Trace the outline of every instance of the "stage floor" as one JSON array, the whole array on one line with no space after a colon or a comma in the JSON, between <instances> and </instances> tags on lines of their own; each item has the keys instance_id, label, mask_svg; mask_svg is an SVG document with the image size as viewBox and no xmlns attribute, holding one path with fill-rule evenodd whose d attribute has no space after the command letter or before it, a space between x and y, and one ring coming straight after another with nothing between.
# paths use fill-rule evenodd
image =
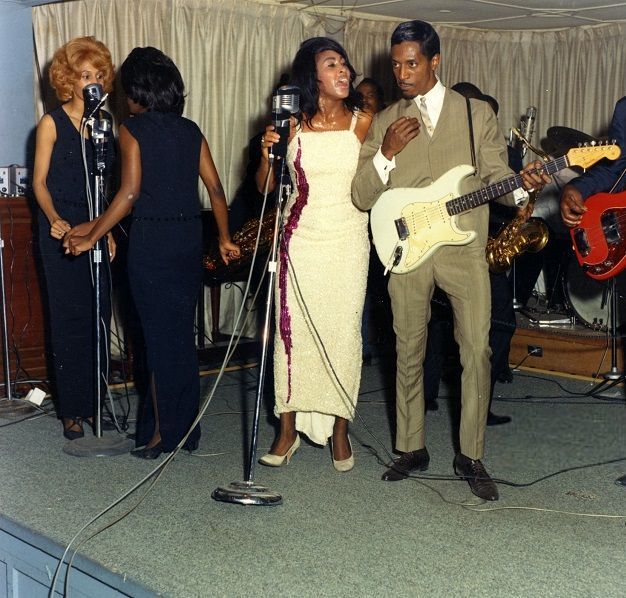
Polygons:
<instances>
[{"instance_id":1,"label":"stage floor","mask_svg":"<svg viewBox=\"0 0 626 598\"><path fill-rule=\"evenodd\" d=\"M136 506L132 513L79 547L94 576L115 576L122 585L110 594L94 594L80 585L72 595L265 596L603 596L626 596L625 520L626 490L613 482L626 472L626 410L621 386L603 400L580 395L592 388L592 382L527 371L516 371L513 383L497 385L494 412L512 415L513 423L488 429L486 465L491 474L509 483L499 483L501 501L480 506L464 481L453 480L453 416L457 403L454 383L442 383L438 411L427 413L427 445L432 458L427 479L385 483L379 480L392 445L393 367L376 359L364 369L358 415L351 429L356 468L345 475L332 469L330 450L304 443L288 466L275 469L257 466L254 479L283 495L283 505L272 507L244 507L213 501L210 493L218 486L242 479L256 390L256 367L229 372L218 389L203 421L203 437L197 454L178 454L149 493L139 490L80 537L84 538ZM126 456L77 459L62 452L61 425L53 416L24 420L1 420L0 500L1 528L32 544L40 545L57 556L83 525L149 473L158 464ZM267 404L263 406L260 427L260 453L269 448L274 432ZM42 596L55 567L48 565L39 578L40 593L14 592L13 596ZM201 377L205 393L214 380L210 375ZM8 588L12 578L9 569L2 579ZM79 585L83 569L71 574Z\"/></svg>"}]
</instances>

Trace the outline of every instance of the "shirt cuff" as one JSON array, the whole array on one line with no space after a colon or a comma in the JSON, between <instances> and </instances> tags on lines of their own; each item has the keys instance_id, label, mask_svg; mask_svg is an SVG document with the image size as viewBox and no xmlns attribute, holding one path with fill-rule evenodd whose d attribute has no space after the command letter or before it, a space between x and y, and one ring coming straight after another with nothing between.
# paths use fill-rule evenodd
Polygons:
<instances>
[{"instance_id":1,"label":"shirt cuff","mask_svg":"<svg viewBox=\"0 0 626 598\"><path fill-rule=\"evenodd\" d=\"M396 168L395 155L391 160L387 160L387 159L382 153L380 147L373 159L373 164L383 184L387 184L391 171Z\"/></svg>"},{"instance_id":2,"label":"shirt cuff","mask_svg":"<svg viewBox=\"0 0 626 598\"><path fill-rule=\"evenodd\" d=\"M518 188L513 191L513 196L515 203L515 205L519 207L523 206L525 202L529 199L529 195L527 191L523 188Z\"/></svg>"}]
</instances>

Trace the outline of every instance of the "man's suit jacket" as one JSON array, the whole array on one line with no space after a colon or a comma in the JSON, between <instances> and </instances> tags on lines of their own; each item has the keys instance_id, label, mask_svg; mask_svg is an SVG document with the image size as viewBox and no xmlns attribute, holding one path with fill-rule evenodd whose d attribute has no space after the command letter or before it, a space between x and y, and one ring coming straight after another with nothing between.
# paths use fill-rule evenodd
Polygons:
<instances>
[{"instance_id":1,"label":"man's suit jacket","mask_svg":"<svg viewBox=\"0 0 626 598\"><path fill-rule=\"evenodd\" d=\"M375 115L367 137L361 149L358 169L352 185L353 203L362 210L370 209L385 190L400 187L425 187L455 166L462 164L472 165L468 119L465 97L446 87L442 110L432 138L428 137L420 112L414 100L402 99ZM478 175L468 177L463 184L463 193L468 193L511 175L504 138L492 108L485 101L470 99ZM422 125L419 134L395 157L396 167L390 174L387 184L383 184L373 164L372 159L380 147L388 126L402 116L417 117ZM477 231L477 236L472 245L486 245L488 226L488 205L483 205L460 216L458 220L460 228ZM508 205L516 205L511 194L499 200Z\"/></svg>"},{"instance_id":2,"label":"man's suit jacket","mask_svg":"<svg viewBox=\"0 0 626 598\"><path fill-rule=\"evenodd\" d=\"M605 160L592 167L584 174L569 182L580 191L584 199L596 193L609 191L626 167L626 96L617 101L609 130L609 141L614 140L621 149L621 155L617 160L611 161ZM626 174L615 191L616 192L626 189Z\"/></svg>"}]
</instances>

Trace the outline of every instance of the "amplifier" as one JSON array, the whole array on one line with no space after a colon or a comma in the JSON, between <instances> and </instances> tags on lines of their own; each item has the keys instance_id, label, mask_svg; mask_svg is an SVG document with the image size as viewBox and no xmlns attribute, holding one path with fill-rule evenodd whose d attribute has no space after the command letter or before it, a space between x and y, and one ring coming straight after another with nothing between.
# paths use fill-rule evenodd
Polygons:
<instances>
[{"instance_id":1,"label":"amplifier","mask_svg":"<svg viewBox=\"0 0 626 598\"><path fill-rule=\"evenodd\" d=\"M11 165L9 168L9 176L10 194L16 196L21 196L25 194L29 185L28 172L28 168L16 165Z\"/></svg>"},{"instance_id":2,"label":"amplifier","mask_svg":"<svg viewBox=\"0 0 626 598\"><path fill-rule=\"evenodd\" d=\"M10 195L9 167L0 167L0 196L6 196Z\"/></svg>"}]
</instances>

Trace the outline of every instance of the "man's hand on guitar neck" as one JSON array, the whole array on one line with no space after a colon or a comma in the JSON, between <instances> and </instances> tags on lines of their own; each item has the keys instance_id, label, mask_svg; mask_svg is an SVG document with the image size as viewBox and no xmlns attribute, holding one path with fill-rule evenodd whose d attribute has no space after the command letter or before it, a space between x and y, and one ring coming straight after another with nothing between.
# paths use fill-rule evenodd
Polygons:
<instances>
[{"instance_id":1,"label":"man's hand on guitar neck","mask_svg":"<svg viewBox=\"0 0 626 598\"><path fill-rule=\"evenodd\" d=\"M575 186L567 184L564 188L560 202L560 210L563 222L567 226L571 228L578 225L580 222L583 214L587 211L581 194Z\"/></svg>"},{"instance_id":2,"label":"man's hand on guitar neck","mask_svg":"<svg viewBox=\"0 0 626 598\"><path fill-rule=\"evenodd\" d=\"M539 160L537 160L526 165L520 173L524 183L524 187L527 192L537 191L538 193L547 184L551 182L551 177L543 169L544 163Z\"/></svg>"},{"instance_id":3,"label":"man's hand on guitar neck","mask_svg":"<svg viewBox=\"0 0 626 598\"><path fill-rule=\"evenodd\" d=\"M381 152L387 160L392 160L394 156L401 152L408 143L419 134L420 128L420 124L418 119L414 117L407 117L406 116L398 119L389 126L385 134L381 148Z\"/></svg>"}]
</instances>

